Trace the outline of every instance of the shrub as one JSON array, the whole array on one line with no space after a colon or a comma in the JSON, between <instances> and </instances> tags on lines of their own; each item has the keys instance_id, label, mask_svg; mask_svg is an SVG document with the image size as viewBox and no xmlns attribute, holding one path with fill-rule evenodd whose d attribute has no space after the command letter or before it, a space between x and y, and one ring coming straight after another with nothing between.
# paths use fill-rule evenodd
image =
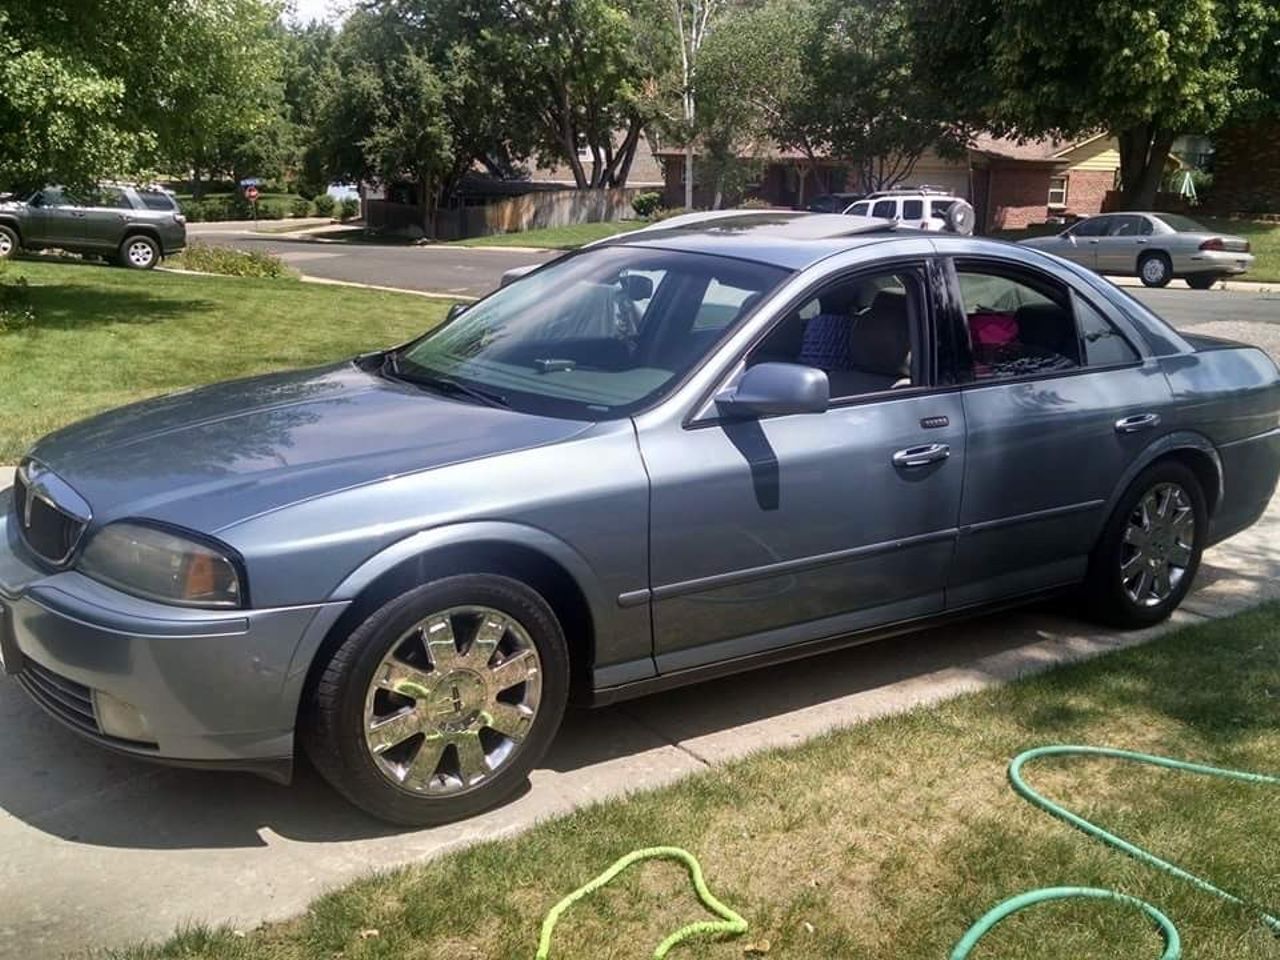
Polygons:
<instances>
[{"instance_id":1,"label":"shrub","mask_svg":"<svg viewBox=\"0 0 1280 960\"><path fill-rule=\"evenodd\" d=\"M738 204L738 209L768 209L773 207L773 204L759 197L752 197L744 200Z\"/></svg>"},{"instance_id":2,"label":"shrub","mask_svg":"<svg viewBox=\"0 0 1280 960\"><path fill-rule=\"evenodd\" d=\"M275 278L290 277L294 274L278 256L258 251L246 251L194 242L169 262L179 268L208 273L241 277Z\"/></svg>"},{"instance_id":3,"label":"shrub","mask_svg":"<svg viewBox=\"0 0 1280 960\"><path fill-rule=\"evenodd\" d=\"M656 192L644 192L636 195L633 199L631 204L634 211L640 218L650 218L661 208L663 196Z\"/></svg>"},{"instance_id":4,"label":"shrub","mask_svg":"<svg viewBox=\"0 0 1280 960\"><path fill-rule=\"evenodd\" d=\"M335 199L330 195L326 193L316 197L314 201L314 205L317 216L326 217L330 217L333 215L335 206Z\"/></svg>"},{"instance_id":5,"label":"shrub","mask_svg":"<svg viewBox=\"0 0 1280 960\"><path fill-rule=\"evenodd\" d=\"M686 213L687 211L680 207L667 208L663 207L659 207L649 217L650 222L657 222Z\"/></svg>"},{"instance_id":6,"label":"shrub","mask_svg":"<svg viewBox=\"0 0 1280 960\"><path fill-rule=\"evenodd\" d=\"M307 199L300 197L296 197L291 201L290 208L290 216L297 218L304 218L309 216L312 204Z\"/></svg>"},{"instance_id":7,"label":"shrub","mask_svg":"<svg viewBox=\"0 0 1280 960\"><path fill-rule=\"evenodd\" d=\"M349 197L342 200L339 207L340 213L340 218L344 220L353 219L359 216L360 212L360 203L358 199Z\"/></svg>"},{"instance_id":8,"label":"shrub","mask_svg":"<svg viewBox=\"0 0 1280 960\"><path fill-rule=\"evenodd\" d=\"M31 325L36 319L30 300L27 282L23 276L9 281L3 274L3 266L0 264L0 333L13 332Z\"/></svg>"}]
</instances>

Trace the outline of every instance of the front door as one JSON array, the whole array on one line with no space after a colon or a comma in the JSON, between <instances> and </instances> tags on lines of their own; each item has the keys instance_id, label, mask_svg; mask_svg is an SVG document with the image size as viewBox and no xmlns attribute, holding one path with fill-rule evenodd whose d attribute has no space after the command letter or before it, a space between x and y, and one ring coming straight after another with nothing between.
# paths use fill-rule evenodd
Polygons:
<instances>
[{"instance_id":1,"label":"front door","mask_svg":"<svg viewBox=\"0 0 1280 960\"><path fill-rule=\"evenodd\" d=\"M1109 229L1110 216L1098 216L1081 221L1065 235L1064 242L1054 248L1053 252L1090 269L1097 269L1097 253L1100 240Z\"/></svg>"},{"instance_id":2,"label":"front door","mask_svg":"<svg viewBox=\"0 0 1280 960\"><path fill-rule=\"evenodd\" d=\"M767 361L800 363L827 371L833 398L828 412L732 421L709 416L673 434L668 429L638 436L651 482L651 575L655 657L660 673L686 669L940 612L954 544L965 461L964 411L959 393L933 393L931 372L933 313L927 294L925 265L918 263L851 276L824 287L782 319L743 360L744 367Z\"/></svg>"},{"instance_id":3,"label":"front door","mask_svg":"<svg viewBox=\"0 0 1280 960\"><path fill-rule=\"evenodd\" d=\"M984 258L955 261L955 275L973 345L972 382L961 390L968 433L964 494L955 562L947 592L948 608L958 608L1073 582L1084 577L1089 555L1106 519L1106 507L1130 465L1150 443L1172 398L1157 361L1143 358L1110 316L1111 308L1088 298L1050 275L1021 264Z\"/></svg>"}]
</instances>

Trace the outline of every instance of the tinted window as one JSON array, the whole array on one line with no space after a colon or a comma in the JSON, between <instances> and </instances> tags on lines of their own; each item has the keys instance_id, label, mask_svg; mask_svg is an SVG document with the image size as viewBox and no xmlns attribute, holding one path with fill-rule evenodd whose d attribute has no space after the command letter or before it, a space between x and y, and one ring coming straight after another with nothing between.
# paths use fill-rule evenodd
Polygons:
<instances>
[{"instance_id":1,"label":"tinted window","mask_svg":"<svg viewBox=\"0 0 1280 960\"><path fill-rule=\"evenodd\" d=\"M954 199L946 199L944 200L935 200L931 201L931 215L935 218L945 218L947 211L955 201Z\"/></svg>"},{"instance_id":2,"label":"tinted window","mask_svg":"<svg viewBox=\"0 0 1280 960\"><path fill-rule=\"evenodd\" d=\"M155 191L138 191L138 195L145 207L152 210L171 211L176 209L176 205L173 199L167 194Z\"/></svg>"},{"instance_id":3,"label":"tinted window","mask_svg":"<svg viewBox=\"0 0 1280 960\"><path fill-rule=\"evenodd\" d=\"M1071 369L1081 365L1081 352L1069 294L1065 287L1048 277L1001 270L995 266L959 264L957 268L973 359L973 375L976 380L997 380Z\"/></svg>"},{"instance_id":4,"label":"tinted window","mask_svg":"<svg viewBox=\"0 0 1280 960\"><path fill-rule=\"evenodd\" d=\"M708 353L725 332L789 274L773 266L706 255L616 246L588 250L548 266L494 293L393 356L388 374L448 393L448 380L499 395L515 409L580 419L607 419L626 415L663 395Z\"/></svg>"},{"instance_id":5,"label":"tinted window","mask_svg":"<svg viewBox=\"0 0 1280 960\"><path fill-rule=\"evenodd\" d=\"M870 204L866 201L855 203L847 212L852 215L865 216L868 215Z\"/></svg>"},{"instance_id":6,"label":"tinted window","mask_svg":"<svg viewBox=\"0 0 1280 960\"><path fill-rule=\"evenodd\" d=\"M1111 218L1104 216L1088 218L1071 229L1071 234L1077 237L1099 237L1105 235L1110 226Z\"/></svg>"},{"instance_id":7,"label":"tinted window","mask_svg":"<svg viewBox=\"0 0 1280 960\"><path fill-rule=\"evenodd\" d=\"M76 205L76 200L59 187L47 187L38 194L40 198L40 204L47 207L51 207Z\"/></svg>"},{"instance_id":8,"label":"tinted window","mask_svg":"<svg viewBox=\"0 0 1280 960\"><path fill-rule=\"evenodd\" d=\"M924 205L922 200L904 200L902 210L902 218L906 220L918 220L923 218Z\"/></svg>"},{"instance_id":9,"label":"tinted window","mask_svg":"<svg viewBox=\"0 0 1280 960\"><path fill-rule=\"evenodd\" d=\"M919 271L909 269L855 277L832 285L784 317L749 356L748 365L769 361L798 363L823 369L827 374L833 400L914 386L921 383L912 359L921 353L914 347L922 329L923 286Z\"/></svg>"},{"instance_id":10,"label":"tinted window","mask_svg":"<svg viewBox=\"0 0 1280 960\"><path fill-rule=\"evenodd\" d=\"M132 205L124 191L120 188L112 186L98 187L88 198L88 205L98 207L117 209L132 209Z\"/></svg>"},{"instance_id":11,"label":"tinted window","mask_svg":"<svg viewBox=\"0 0 1280 960\"><path fill-rule=\"evenodd\" d=\"M1200 223L1182 215L1161 213L1155 217L1177 232L1204 233L1211 232Z\"/></svg>"},{"instance_id":12,"label":"tinted window","mask_svg":"<svg viewBox=\"0 0 1280 960\"><path fill-rule=\"evenodd\" d=\"M1118 330L1100 313L1080 297L1073 295L1072 299L1085 352L1086 363L1090 366L1104 366L1137 362L1139 355Z\"/></svg>"},{"instance_id":13,"label":"tinted window","mask_svg":"<svg viewBox=\"0 0 1280 960\"><path fill-rule=\"evenodd\" d=\"M877 217L891 219L896 216L897 201L891 199L876 201L872 209L872 216Z\"/></svg>"}]
</instances>

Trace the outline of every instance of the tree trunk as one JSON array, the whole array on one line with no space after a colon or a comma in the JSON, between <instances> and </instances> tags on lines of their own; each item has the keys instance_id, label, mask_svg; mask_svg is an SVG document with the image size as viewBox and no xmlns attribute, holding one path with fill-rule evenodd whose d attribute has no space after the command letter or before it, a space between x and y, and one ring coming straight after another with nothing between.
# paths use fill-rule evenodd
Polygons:
<instances>
[{"instance_id":1,"label":"tree trunk","mask_svg":"<svg viewBox=\"0 0 1280 960\"><path fill-rule=\"evenodd\" d=\"M1135 125L1117 133L1121 162L1121 208L1129 210L1148 210L1152 208L1163 176L1165 165L1176 134L1174 130L1153 123Z\"/></svg>"},{"instance_id":2,"label":"tree trunk","mask_svg":"<svg viewBox=\"0 0 1280 960\"><path fill-rule=\"evenodd\" d=\"M425 238L436 239L435 207L436 209L435 194L430 177L422 176L419 181L421 224Z\"/></svg>"},{"instance_id":3,"label":"tree trunk","mask_svg":"<svg viewBox=\"0 0 1280 960\"><path fill-rule=\"evenodd\" d=\"M685 184L684 199L684 205L687 210L693 210L693 173L694 151L692 141L686 144L684 163Z\"/></svg>"},{"instance_id":4,"label":"tree trunk","mask_svg":"<svg viewBox=\"0 0 1280 960\"><path fill-rule=\"evenodd\" d=\"M717 173L715 180L714 196L712 206L712 210L720 210L722 206L723 196L723 187L725 178L725 174L722 167Z\"/></svg>"},{"instance_id":5,"label":"tree trunk","mask_svg":"<svg viewBox=\"0 0 1280 960\"><path fill-rule=\"evenodd\" d=\"M198 200L202 199L204 192L204 184L201 175L201 169L198 162L192 169L192 179L191 186L193 199Z\"/></svg>"}]
</instances>

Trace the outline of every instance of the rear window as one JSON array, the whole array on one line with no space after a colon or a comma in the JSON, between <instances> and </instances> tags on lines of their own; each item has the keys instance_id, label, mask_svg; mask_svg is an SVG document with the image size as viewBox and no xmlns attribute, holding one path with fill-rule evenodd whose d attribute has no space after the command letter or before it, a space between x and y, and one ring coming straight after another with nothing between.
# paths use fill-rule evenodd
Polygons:
<instances>
[{"instance_id":1,"label":"rear window","mask_svg":"<svg viewBox=\"0 0 1280 960\"><path fill-rule=\"evenodd\" d=\"M1188 217L1176 214L1159 213L1156 217L1176 232L1183 233L1205 233L1210 232L1206 227Z\"/></svg>"},{"instance_id":2,"label":"rear window","mask_svg":"<svg viewBox=\"0 0 1280 960\"><path fill-rule=\"evenodd\" d=\"M942 200L931 200L931 215L935 218L945 218L947 212L950 207L956 200L950 198Z\"/></svg>"},{"instance_id":3,"label":"rear window","mask_svg":"<svg viewBox=\"0 0 1280 960\"><path fill-rule=\"evenodd\" d=\"M173 199L167 194L161 192L151 191L138 191L138 195L145 207L152 210L171 211L176 209L176 205Z\"/></svg>"},{"instance_id":4,"label":"rear window","mask_svg":"<svg viewBox=\"0 0 1280 960\"><path fill-rule=\"evenodd\" d=\"M915 220L922 219L924 206L922 200L907 200L903 202L902 214L902 218L906 220Z\"/></svg>"}]
</instances>

